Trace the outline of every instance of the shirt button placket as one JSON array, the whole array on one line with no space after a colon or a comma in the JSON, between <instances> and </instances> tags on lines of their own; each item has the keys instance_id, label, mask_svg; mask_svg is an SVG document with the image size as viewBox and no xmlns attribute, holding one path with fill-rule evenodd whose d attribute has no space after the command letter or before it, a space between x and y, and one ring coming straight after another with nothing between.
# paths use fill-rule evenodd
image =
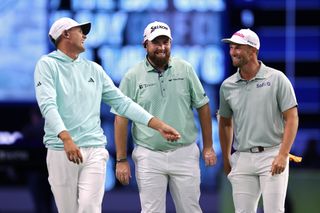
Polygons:
<instances>
[{"instance_id":1,"label":"shirt button placket","mask_svg":"<svg viewBox=\"0 0 320 213\"><path fill-rule=\"evenodd\" d=\"M163 73L160 73L159 76L160 86L161 94L164 98L166 95L166 91L165 86Z\"/></svg>"}]
</instances>

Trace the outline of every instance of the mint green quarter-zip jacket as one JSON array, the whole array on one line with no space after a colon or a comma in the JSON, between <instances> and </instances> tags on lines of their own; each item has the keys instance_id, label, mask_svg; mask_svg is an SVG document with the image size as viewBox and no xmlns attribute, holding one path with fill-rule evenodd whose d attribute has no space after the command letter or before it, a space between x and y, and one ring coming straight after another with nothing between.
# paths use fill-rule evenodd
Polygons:
<instances>
[{"instance_id":1,"label":"mint green quarter-zip jacket","mask_svg":"<svg viewBox=\"0 0 320 213\"><path fill-rule=\"evenodd\" d=\"M146 125L153 116L147 112L141 107L123 94L113 83L109 76L105 72L101 66L80 56L75 60L69 57L62 52L58 50L43 56L38 62L35 69L34 78L36 97L38 104L45 121L45 128L44 143L46 147L50 149L63 150L63 142L59 139L58 135L61 131L66 130L70 133L74 141L78 147L102 147L106 145L107 140L101 127L100 112L101 102L108 104L120 114L136 122Z\"/></svg>"}]
</instances>

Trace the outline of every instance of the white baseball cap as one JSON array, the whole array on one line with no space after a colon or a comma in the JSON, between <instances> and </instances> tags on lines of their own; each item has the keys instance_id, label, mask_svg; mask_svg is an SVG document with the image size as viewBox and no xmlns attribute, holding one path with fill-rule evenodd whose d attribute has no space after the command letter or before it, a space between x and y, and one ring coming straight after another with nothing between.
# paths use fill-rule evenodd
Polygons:
<instances>
[{"instance_id":1,"label":"white baseball cap","mask_svg":"<svg viewBox=\"0 0 320 213\"><path fill-rule=\"evenodd\" d=\"M170 38L172 40L171 32L170 27L166 24L162 22L155 21L149 24L148 24L144 31L144 37L143 42L144 44L147 40L151 41L157 37L160 36L166 36Z\"/></svg>"},{"instance_id":2,"label":"white baseball cap","mask_svg":"<svg viewBox=\"0 0 320 213\"><path fill-rule=\"evenodd\" d=\"M88 34L91 28L91 23L89 22L81 23L81 24L72 19L67 17L63 17L55 21L52 25L49 31L49 36L54 40L55 40L66 30L68 30L74 27L81 27L83 34L86 35Z\"/></svg>"},{"instance_id":3,"label":"white baseball cap","mask_svg":"<svg viewBox=\"0 0 320 213\"><path fill-rule=\"evenodd\" d=\"M232 43L248 45L253 47L259 50L260 46L260 42L259 38L256 33L249 29L241 29L233 34L231 38L225 38L220 41L227 43Z\"/></svg>"}]
</instances>

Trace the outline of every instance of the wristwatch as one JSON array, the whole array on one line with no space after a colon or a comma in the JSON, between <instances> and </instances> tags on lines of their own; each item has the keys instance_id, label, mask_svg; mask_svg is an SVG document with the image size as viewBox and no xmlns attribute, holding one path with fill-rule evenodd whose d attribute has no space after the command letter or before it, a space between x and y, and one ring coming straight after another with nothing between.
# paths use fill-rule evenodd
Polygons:
<instances>
[{"instance_id":1,"label":"wristwatch","mask_svg":"<svg viewBox=\"0 0 320 213\"><path fill-rule=\"evenodd\" d=\"M121 159L117 159L116 162L116 163L125 162L127 161L127 158L119 158Z\"/></svg>"}]
</instances>

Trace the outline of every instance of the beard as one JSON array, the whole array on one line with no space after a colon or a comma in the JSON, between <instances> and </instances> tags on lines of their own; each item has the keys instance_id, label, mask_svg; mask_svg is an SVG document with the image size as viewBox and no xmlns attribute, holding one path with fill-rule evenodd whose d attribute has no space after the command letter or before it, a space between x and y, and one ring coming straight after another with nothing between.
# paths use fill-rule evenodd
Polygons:
<instances>
[{"instance_id":1,"label":"beard","mask_svg":"<svg viewBox=\"0 0 320 213\"><path fill-rule=\"evenodd\" d=\"M159 56L155 53L148 53L148 57L150 60L157 68L161 68L165 66L169 63L169 60L171 53L170 51L166 51L164 56Z\"/></svg>"},{"instance_id":2,"label":"beard","mask_svg":"<svg viewBox=\"0 0 320 213\"><path fill-rule=\"evenodd\" d=\"M240 65L239 66L239 61L236 61L232 60L232 63L234 67L239 67Z\"/></svg>"},{"instance_id":3,"label":"beard","mask_svg":"<svg viewBox=\"0 0 320 213\"><path fill-rule=\"evenodd\" d=\"M249 62L243 58L233 58L232 61L232 63L234 67L238 67L238 68L243 66L247 64Z\"/></svg>"}]
</instances>

